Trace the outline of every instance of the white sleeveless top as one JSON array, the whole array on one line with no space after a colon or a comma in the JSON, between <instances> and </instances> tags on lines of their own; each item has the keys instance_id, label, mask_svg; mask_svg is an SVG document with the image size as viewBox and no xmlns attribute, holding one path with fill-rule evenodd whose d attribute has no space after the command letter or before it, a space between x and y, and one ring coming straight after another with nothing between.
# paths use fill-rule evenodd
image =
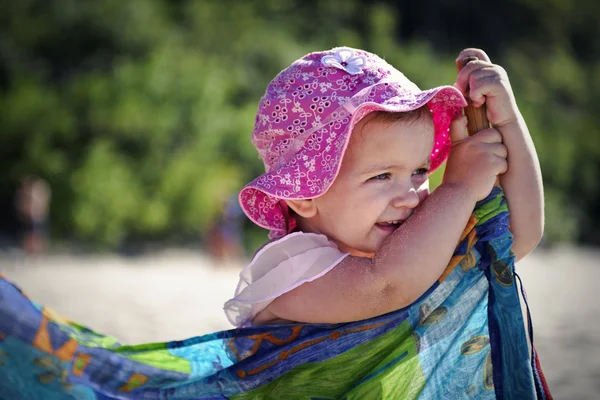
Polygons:
<instances>
[{"instance_id":1,"label":"white sleeveless top","mask_svg":"<svg viewBox=\"0 0 600 400\"><path fill-rule=\"evenodd\" d=\"M256 315L267 307L270 303L283 294L290 291L304 283L313 281L326 274L344 259L350 253L343 253L338 250L336 245L328 240L326 236L312 233L294 232L268 244L258 251L250 263L240 273L240 279L233 298L227 301L223 307L229 322L238 327L250 326Z\"/></svg>"}]
</instances>

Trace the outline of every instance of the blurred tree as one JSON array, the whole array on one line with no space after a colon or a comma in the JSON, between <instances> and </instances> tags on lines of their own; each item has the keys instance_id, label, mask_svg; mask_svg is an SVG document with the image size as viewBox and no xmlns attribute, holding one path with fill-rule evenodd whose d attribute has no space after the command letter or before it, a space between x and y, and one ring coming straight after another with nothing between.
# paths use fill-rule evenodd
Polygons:
<instances>
[{"instance_id":1,"label":"blurred tree","mask_svg":"<svg viewBox=\"0 0 600 400\"><path fill-rule=\"evenodd\" d=\"M508 70L540 155L547 192L547 235L549 242L574 240L600 244L600 185L597 178L600 166L599 122L595 115L600 106L600 56L598 13L592 0L576 2L521 0L483 3L469 0L458 7L446 1L412 2L352 0L250 0L243 2L207 0L199 1L133 0L129 1L23 0L16 2L0 0L0 166L0 204L8 204L22 175L35 174L44 177L52 187L51 227L55 238L84 241L107 249L132 240L179 240L195 236L214 219L223 198L263 171L249 139L257 103L270 79L293 60L310 51L340 45L361 47L382 55L422 87L453 83L455 76L453 58L463 46L480 46ZM264 230L250 237L250 248L266 238Z\"/></svg>"}]
</instances>

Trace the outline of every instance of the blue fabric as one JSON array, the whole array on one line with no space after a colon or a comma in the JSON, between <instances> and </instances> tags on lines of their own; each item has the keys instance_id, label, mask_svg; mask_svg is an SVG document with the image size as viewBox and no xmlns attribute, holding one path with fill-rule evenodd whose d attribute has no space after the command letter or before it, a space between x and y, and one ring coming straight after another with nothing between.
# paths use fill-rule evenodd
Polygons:
<instances>
[{"instance_id":1,"label":"blue fabric","mask_svg":"<svg viewBox=\"0 0 600 400\"><path fill-rule=\"evenodd\" d=\"M537 360L530 360L514 271L514 257L510 250L512 236L508 229L508 211L501 188L495 188L487 199L478 204L448 267L438 282L410 307L366 320L343 324L292 324L234 329L179 341L123 346L115 339L94 332L32 302L16 287L0 275L0 399L280 399L442 399L551 399Z\"/></svg>"}]
</instances>

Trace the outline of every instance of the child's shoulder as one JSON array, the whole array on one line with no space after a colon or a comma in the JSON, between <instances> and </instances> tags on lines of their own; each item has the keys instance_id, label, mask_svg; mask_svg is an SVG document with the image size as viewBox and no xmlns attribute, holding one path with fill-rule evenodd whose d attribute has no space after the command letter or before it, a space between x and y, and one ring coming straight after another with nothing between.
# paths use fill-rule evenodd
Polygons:
<instances>
[{"instance_id":1,"label":"child's shoulder","mask_svg":"<svg viewBox=\"0 0 600 400\"><path fill-rule=\"evenodd\" d=\"M348 255L341 252L326 236L319 234L299 232L295 232L268 242L258 250L251 261L240 273L240 278L233 298L225 303L224 310L229 321L236 326L241 326L250 324L255 316L269 305L276 298L306 282L310 282L324 275Z\"/></svg>"}]
</instances>

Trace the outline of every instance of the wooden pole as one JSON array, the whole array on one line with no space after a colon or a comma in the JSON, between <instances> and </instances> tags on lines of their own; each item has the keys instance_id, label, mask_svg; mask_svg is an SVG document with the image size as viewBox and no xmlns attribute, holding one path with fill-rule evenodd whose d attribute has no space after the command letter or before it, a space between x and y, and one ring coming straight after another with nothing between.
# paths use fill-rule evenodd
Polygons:
<instances>
[{"instance_id":1,"label":"wooden pole","mask_svg":"<svg viewBox=\"0 0 600 400\"><path fill-rule=\"evenodd\" d=\"M466 98L468 105L463 109L468 120L467 126L469 137L484 129L490 128L491 126L487 117L487 109L486 104L484 104L478 108L473 107L472 102L467 93L467 98ZM471 61L478 60L478 57L470 56L456 62L458 71L459 71ZM495 185L499 186L499 179L497 177Z\"/></svg>"},{"instance_id":2,"label":"wooden pole","mask_svg":"<svg viewBox=\"0 0 600 400\"><path fill-rule=\"evenodd\" d=\"M467 128L470 136L482 130L489 128L490 124L486 114L486 106L485 104L478 108L473 107L471 99L467 95L467 101L468 105L464 110L466 116L468 120ZM471 56L457 61L457 66L458 72L471 61L478 60L478 58Z\"/></svg>"}]
</instances>

